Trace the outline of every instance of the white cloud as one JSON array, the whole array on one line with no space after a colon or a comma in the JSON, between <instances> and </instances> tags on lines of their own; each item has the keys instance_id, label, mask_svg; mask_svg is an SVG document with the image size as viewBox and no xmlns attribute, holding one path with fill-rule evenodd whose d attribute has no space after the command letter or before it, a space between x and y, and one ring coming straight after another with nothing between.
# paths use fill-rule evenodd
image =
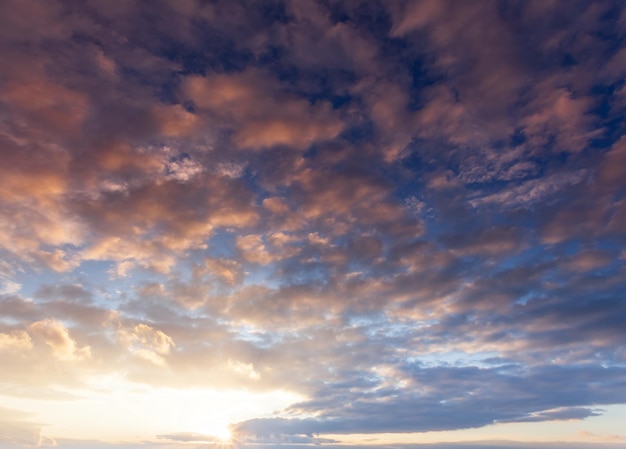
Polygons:
<instances>
[{"instance_id":1,"label":"white cloud","mask_svg":"<svg viewBox=\"0 0 626 449\"><path fill-rule=\"evenodd\" d=\"M165 356L176 346L172 338L163 332L155 329L144 323L138 324L131 328L123 328L118 331L118 340L127 347L129 351L138 357L148 361L156 365L162 366L166 364Z\"/></svg>"},{"instance_id":2,"label":"white cloud","mask_svg":"<svg viewBox=\"0 0 626 449\"><path fill-rule=\"evenodd\" d=\"M216 171L219 175L224 176L231 178L238 178L242 176L247 164L239 164L232 162L221 163L217 164Z\"/></svg>"},{"instance_id":3,"label":"white cloud","mask_svg":"<svg viewBox=\"0 0 626 449\"><path fill-rule=\"evenodd\" d=\"M21 289L22 285L16 282L9 280L0 280L0 294L12 294L17 292Z\"/></svg>"},{"instance_id":4,"label":"white cloud","mask_svg":"<svg viewBox=\"0 0 626 449\"><path fill-rule=\"evenodd\" d=\"M544 178L533 179L516 186L501 191L496 193L490 194L470 200L470 204L475 207L487 204L499 204L510 207L517 207L536 202L544 199L558 192L568 186L579 184L586 178L587 171L582 169L575 172L555 174Z\"/></svg>"},{"instance_id":5,"label":"white cloud","mask_svg":"<svg viewBox=\"0 0 626 449\"><path fill-rule=\"evenodd\" d=\"M204 170L201 164L195 162L188 158L184 158L182 159L168 162L166 166L167 178L181 183L185 183L190 181Z\"/></svg>"}]
</instances>

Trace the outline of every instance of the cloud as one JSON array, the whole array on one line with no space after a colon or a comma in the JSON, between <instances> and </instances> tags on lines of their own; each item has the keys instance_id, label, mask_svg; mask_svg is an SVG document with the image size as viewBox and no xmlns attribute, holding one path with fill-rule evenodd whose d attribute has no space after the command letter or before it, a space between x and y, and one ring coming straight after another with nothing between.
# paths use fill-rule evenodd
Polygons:
<instances>
[{"instance_id":1,"label":"cloud","mask_svg":"<svg viewBox=\"0 0 626 449\"><path fill-rule=\"evenodd\" d=\"M76 342L70 335L69 331L62 322L54 319L47 319L30 324L28 328L29 333L33 335L34 338L39 339L51 348L53 356L60 360L65 361L85 360L91 357L91 348L88 346L78 347Z\"/></svg>"},{"instance_id":2,"label":"cloud","mask_svg":"<svg viewBox=\"0 0 626 449\"><path fill-rule=\"evenodd\" d=\"M600 414L589 409L572 407L573 408L561 408L553 410L548 410L537 413L531 413L527 416L509 421L510 422L525 422L559 420L581 420L593 416L599 416Z\"/></svg>"},{"instance_id":3,"label":"cloud","mask_svg":"<svg viewBox=\"0 0 626 449\"><path fill-rule=\"evenodd\" d=\"M0 349L8 351L19 351L31 349L33 345L32 341L29 334L23 331L17 331L9 334L7 333L0 333Z\"/></svg>"},{"instance_id":4,"label":"cloud","mask_svg":"<svg viewBox=\"0 0 626 449\"><path fill-rule=\"evenodd\" d=\"M198 117L187 111L180 105L173 105L171 106L158 106L154 111L158 125L159 125L161 134L168 137L178 137L192 134L199 123Z\"/></svg>"},{"instance_id":5,"label":"cloud","mask_svg":"<svg viewBox=\"0 0 626 449\"><path fill-rule=\"evenodd\" d=\"M189 77L185 82L184 89L185 95L199 107L224 119L233 121L235 129L234 141L240 148L262 148L283 145L303 149L319 139L330 139L336 137L343 127L340 119L327 102L320 102L312 105L308 102L281 91L280 86L275 84L260 72L252 71L235 75L216 75L208 77Z\"/></svg>"},{"instance_id":6,"label":"cloud","mask_svg":"<svg viewBox=\"0 0 626 449\"><path fill-rule=\"evenodd\" d=\"M32 447L57 447L55 439L42 435L42 424L33 421L31 414L16 410L4 408L0 408L0 443L5 447L13 448Z\"/></svg>"},{"instance_id":7,"label":"cloud","mask_svg":"<svg viewBox=\"0 0 626 449\"><path fill-rule=\"evenodd\" d=\"M591 439L596 441L615 442L619 442L626 441L626 437L621 435L599 435L591 432L585 431L579 431L579 435L586 439Z\"/></svg>"},{"instance_id":8,"label":"cloud","mask_svg":"<svg viewBox=\"0 0 626 449\"><path fill-rule=\"evenodd\" d=\"M292 412L315 413L315 418L276 418L256 419L236 424L235 430L244 434L258 435L285 434L290 435L323 433L338 434L363 433L408 432L479 427L498 422L527 422L553 420L581 419L597 414L591 408L574 406L551 408L549 390L557 380L551 368L545 366L537 368L522 377L515 374L515 370L481 369L474 367L442 367L428 368L413 366L407 367L410 381L429 386L421 391L415 390L411 393L390 389L379 390L375 396L363 390L357 395L351 394L349 404L337 399L344 397L339 386L328 385L324 389L328 396L319 396L314 400L294 405L290 408ZM574 369L563 369L574 379L563 394L573 394L567 402L571 404L584 404L586 392L581 391L576 395L574 388L582 387L591 367L581 366ZM605 372L615 380L621 375L619 370ZM491 392L487 392L483 387L487 384L491 386ZM505 397L501 397L500 388L507 392ZM472 415L466 413L467 409L475 410ZM607 389L604 393L607 397L611 394ZM340 394L336 399L332 394Z\"/></svg>"},{"instance_id":9,"label":"cloud","mask_svg":"<svg viewBox=\"0 0 626 449\"><path fill-rule=\"evenodd\" d=\"M171 337L159 330L157 330L146 324L138 324L129 329L123 328L118 331L118 339L127 347L130 352L136 356L159 366L166 365L166 357L175 346L175 344Z\"/></svg>"},{"instance_id":10,"label":"cloud","mask_svg":"<svg viewBox=\"0 0 626 449\"><path fill-rule=\"evenodd\" d=\"M495 204L507 207L514 207L525 206L549 197L564 188L582 183L586 177L586 170L580 170L573 173L561 173L541 178L528 180L516 186L512 186L501 192L488 194L479 198L471 200L470 204L475 207L487 204Z\"/></svg>"},{"instance_id":11,"label":"cloud","mask_svg":"<svg viewBox=\"0 0 626 449\"><path fill-rule=\"evenodd\" d=\"M0 332L2 393L30 400L33 414L46 397L85 401L95 379L121 377L141 389L221 389L263 394L284 390L299 398L287 408L260 412L233 425L245 446L338 444L318 433L426 432L478 428L496 423L532 423L603 418L602 406L623 402L624 380L625 189L623 7L611 2L292 1L161 1L142 9L137 2L91 2L82 6L24 0L0 5L0 56L4 62L0 90ZM8 445L52 444L38 437L41 424L0 414L0 432ZM220 444L212 437L182 428L158 430L160 445Z\"/></svg>"},{"instance_id":12,"label":"cloud","mask_svg":"<svg viewBox=\"0 0 626 449\"><path fill-rule=\"evenodd\" d=\"M572 93L562 88L550 89L539 85L537 98L528 105L529 113L521 122L530 144L539 147L547 145L550 139L554 139L559 149L570 152L583 151L591 138L602 136L603 130L591 126L595 117L587 112L593 107L593 99L586 97L573 97Z\"/></svg>"},{"instance_id":13,"label":"cloud","mask_svg":"<svg viewBox=\"0 0 626 449\"><path fill-rule=\"evenodd\" d=\"M214 443L220 440L215 436L202 434L198 433L188 432L177 432L179 433L157 435L158 440L159 439L180 442L193 442Z\"/></svg>"},{"instance_id":14,"label":"cloud","mask_svg":"<svg viewBox=\"0 0 626 449\"><path fill-rule=\"evenodd\" d=\"M620 173L619 168L624 162L626 159L626 140L622 136L605 155L599 169L597 184L600 189L608 189L612 190L616 189L623 188L623 178Z\"/></svg>"},{"instance_id":15,"label":"cloud","mask_svg":"<svg viewBox=\"0 0 626 449\"><path fill-rule=\"evenodd\" d=\"M10 280L3 280L0 289L0 294L4 295L16 293L21 289L22 285L16 282L14 282Z\"/></svg>"},{"instance_id":16,"label":"cloud","mask_svg":"<svg viewBox=\"0 0 626 449\"><path fill-rule=\"evenodd\" d=\"M203 261L208 271L231 286L239 283L242 281L243 276L241 263L236 260L230 259L216 259L208 258Z\"/></svg>"},{"instance_id":17,"label":"cloud","mask_svg":"<svg viewBox=\"0 0 626 449\"><path fill-rule=\"evenodd\" d=\"M266 250L266 246L263 242L262 236L258 235L249 235L245 236L241 236L237 237L236 246L242 251L244 259L250 262L261 264L267 264L273 261L274 257Z\"/></svg>"},{"instance_id":18,"label":"cloud","mask_svg":"<svg viewBox=\"0 0 626 449\"><path fill-rule=\"evenodd\" d=\"M254 370L253 364L246 364L236 360L234 361L229 358L228 364L232 369L234 371L239 374L245 375L251 379L255 380L260 378L260 374Z\"/></svg>"},{"instance_id":19,"label":"cloud","mask_svg":"<svg viewBox=\"0 0 626 449\"><path fill-rule=\"evenodd\" d=\"M455 235L446 235L442 236L441 240L453 253L457 253L463 255L471 255L475 254L490 255L506 254L510 255L520 248L522 242L520 238L519 231L513 228L501 227L492 227L494 228L483 229L476 233L467 233Z\"/></svg>"}]
</instances>

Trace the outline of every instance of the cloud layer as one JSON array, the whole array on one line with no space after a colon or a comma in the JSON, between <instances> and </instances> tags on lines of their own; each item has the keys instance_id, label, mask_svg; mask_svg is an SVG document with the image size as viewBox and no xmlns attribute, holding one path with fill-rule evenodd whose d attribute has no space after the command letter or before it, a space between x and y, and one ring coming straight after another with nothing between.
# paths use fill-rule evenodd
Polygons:
<instances>
[{"instance_id":1,"label":"cloud layer","mask_svg":"<svg viewBox=\"0 0 626 449\"><path fill-rule=\"evenodd\" d=\"M200 1L42 2L19 0L0 5L0 284L0 383L6 396L37 396L89 388L94 378L115 375L147 388L208 388L256 392L289 391L304 399L277 413L231 423L238 439L258 444L331 444L322 435L455 430L500 423L578 420L603 414L602 405L626 404L626 233L626 141L624 137L625 11L619 2L312 1ZM39 424L15 423L1 412L0 441L25 445L52 444L46 438L24 439ZM161 440L214 442L216 438L184 429L160 432Z\"/></svg>"}]
</instances>

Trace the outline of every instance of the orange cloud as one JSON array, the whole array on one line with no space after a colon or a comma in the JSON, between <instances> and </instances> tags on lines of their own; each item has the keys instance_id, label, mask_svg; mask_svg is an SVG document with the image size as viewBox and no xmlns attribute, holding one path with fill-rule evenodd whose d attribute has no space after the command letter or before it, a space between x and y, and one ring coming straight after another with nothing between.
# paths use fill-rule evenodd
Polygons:
<instances>
[{"instance_id":1,"label":"orange cloud","mask_svg":"<svg viewBox=\"0 0 626 449\"><path fill-rule=\"evenodd\" d=\"M259 71L249 71L241 74L225 75L213 75L205 77L190 77L186 79L183 89L185 95L208 114L212 114L225 118L235 129L234 141L241 148L251 148L256 149L282 145L303 149L318 140L335 138L344 126L338 114L334 112L328 102L322 101L313 104L282 91L279 85L271 81Z\"/></svg>"},{"instance_id":2,"label":"orange cloud","mask_svg":"<svg viewBox=\"0 0 626 449\"><path fill-rule=\"evenodd\" d=\"M89 359L91 356L91 348L88 346L78 347L76 342L71 336L68 329L60 321L53 319L46 319L31 324L28 328L29 333L42 341L52 349L52 354L58 359L64 361L72 361Z\"/></svg>"},{"instance_id":3,"label":"orange cloud","mask_svg":"<svg viewBox=\"0 0 626 449\"><path fill-rule=\"evenodd\" d=\"M87 97L83 94L69 89L59 84L46 80L40 80L31 82L14 82L3 89L2 94L6 101L10 102L13 107L25 114L29 115L31 120L44 126L48 126L57 131L66 132L76 130L83 121L87 112L88 104Z\"/></svg>"},{"instance_id":4,"label":"orange cloud","mask_svg":"<svg viewBox=\"0 0 626 449\"><path fill-rule=\"evenodd\" d=\"M23 331L17 331L10 333L0 333L0 350L11 351L21 351L31 349L33 346L33 344L29 334Z\"/></svg>"}]
</instances>

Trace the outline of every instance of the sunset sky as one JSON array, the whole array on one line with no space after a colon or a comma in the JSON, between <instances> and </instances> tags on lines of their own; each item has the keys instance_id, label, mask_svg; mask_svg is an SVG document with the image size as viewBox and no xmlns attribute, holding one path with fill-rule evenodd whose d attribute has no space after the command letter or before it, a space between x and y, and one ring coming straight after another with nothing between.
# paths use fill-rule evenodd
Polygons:
<instances>
[{"instance_id":1,"label":"sunset sky","mask_svg":"<svg viewBox=\"0 0 626 449\"><path fill-rule=\"evenodd\" d=\"M626 5L625 1L531 0L218 0L1 0L0 5L0 449L51 447L82 449L371 448L577 449L626 446Z\"/></svg>"}]
</instances>

